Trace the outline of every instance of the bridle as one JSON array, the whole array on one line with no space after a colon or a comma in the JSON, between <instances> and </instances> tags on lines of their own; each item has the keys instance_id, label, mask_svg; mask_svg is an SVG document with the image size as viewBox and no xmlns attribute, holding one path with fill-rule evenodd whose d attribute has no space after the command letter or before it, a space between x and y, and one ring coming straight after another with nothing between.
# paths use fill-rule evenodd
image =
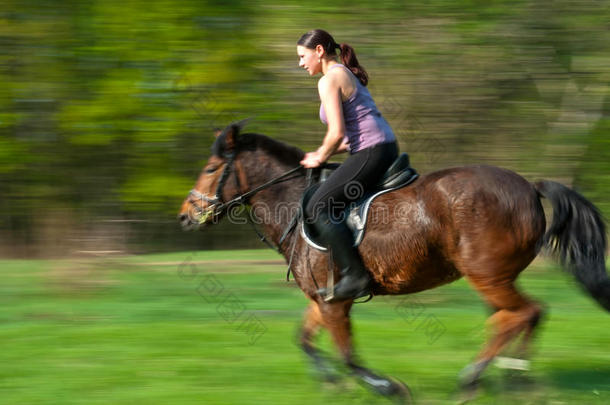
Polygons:
<instances>
[{"instance_id":1,"label":"bridle","mask_svg":"<svg viewBox=\"0 0 610 405\"><path fill-rule=\"evenodd\" d=\"M247 192L242 192L242 186L237 169L233 170L236 155L234 151L223 153L226 163L218 183L214 196L210 197L193 188L189 194L189 198L194 198L195 201L200 200L202 207L205 200L209 205L205 211L201 208L202 216L199 220L200 225L206 221L210 215L217 216L224 212L228 207L238 205L240 206L248 202L248 198L262 190L287 179L290 175L304 169L301 165L289 170L265 183ZM228 201L224 201L223 196L223 189L232 171L234 174L237 187L240 193Z\"/></svg>"},{"instance_id":2,"label":"bridle","mask_svg":"<svg viewBox=\"0 0 610 405\"><path fill-rule=\"evenodd\" d=\"M234 152L224 153L223 157L226 159L226 163L222 173L214 195L210 197L206 194L204 194L195 189L192 189L189 194L189 198L194 198L195 201L200 200L202 208L204 201L208 203L208 207L204 213L203 208L200 209L203 215L200 219L200 224L206 221L209 215L219 215L224 209L226 205L223 200L222 193L224 187L228 179L234 162L235 156ZM238 189L241 193L241 184L236 171L234 171Z\"/></svg>"}]
</instances>

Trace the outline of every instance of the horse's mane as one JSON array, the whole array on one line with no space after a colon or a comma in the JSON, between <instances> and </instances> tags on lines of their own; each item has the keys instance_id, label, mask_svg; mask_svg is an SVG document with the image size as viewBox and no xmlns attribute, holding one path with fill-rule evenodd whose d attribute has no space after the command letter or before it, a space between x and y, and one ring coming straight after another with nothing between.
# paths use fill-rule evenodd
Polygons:
<instances>
[{"instance_id":1,"label":"horse's mane","mask_svg":"<svg viewBox=\"0 0 610 405\"><path fill-rule=\"evenodd\" d=\"M284 143L261 134L253 133L240 133L242 128L248 121L248 119L229 124L217 137L211 148L212 155L223 156L227 150L227 137L232 136L236 143L236 152L249 150L250 151L261 150L283 164L292 165L298 164L304 158L304 152L298 148Z\"/></svg>"},{"instance_id":2,"label":"horse's mane","mask_svg":"<svg viewBox=\"0 0 610 405\"><path fill-rule=\"evenodd\" d=\"M256 149L261 150L272 156L282 163L289 165L296 165L302 160L304 153L301 149L261 134L253 133L245 133L239 135L239 149L243 145L248 145L247 149Z\"/></svg>"}]
</instances>

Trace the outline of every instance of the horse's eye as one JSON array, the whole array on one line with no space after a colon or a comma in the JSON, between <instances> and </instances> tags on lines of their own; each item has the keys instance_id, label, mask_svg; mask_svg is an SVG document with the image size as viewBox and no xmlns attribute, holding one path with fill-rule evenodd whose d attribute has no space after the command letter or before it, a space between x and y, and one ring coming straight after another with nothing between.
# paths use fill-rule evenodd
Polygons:
<instances>
[{"instance_id":1,"label":"horse's eye","mask_svg":"<svg viewBox=\"0 0 610 405\"><path fill-rule=\"evenodd\" d=\"M217 169L218 168L212 167L214 168L209 168L205 169L204 173L209 174L214 173Z\"/></svg>"}]
</instances>

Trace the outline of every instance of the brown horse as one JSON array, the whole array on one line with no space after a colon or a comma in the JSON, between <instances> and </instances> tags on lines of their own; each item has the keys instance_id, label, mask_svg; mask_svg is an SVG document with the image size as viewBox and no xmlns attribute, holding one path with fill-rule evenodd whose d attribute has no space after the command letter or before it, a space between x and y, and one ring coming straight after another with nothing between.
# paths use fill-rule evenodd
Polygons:
<instances>
[{"instance_id":1,"label":"brown horse","mask_svg":"<svg viewBox=\"0 0 610 405\"><path fill-rule=\"evenodd\" d=\"M605 269L606 234L604 223L597 209L581 195L558 183L547 181L532 184L511 171L489 166L472 166L440 170L421 177L409 186L381 195L372 203L366 234L358 249L374 280L373 295L408 294L433 288L464 277L494 310L490 320L495 329L494 334L473 363L460 374L463 387L474 387L486 366L512 340L523 334L519 353L524 355L541 315L541 307L516 289L515 280L545 246L558 255L561 262L603 308L610 311L610 282ZM407 387L396 381L377 375L356 363L351 341L350 318L351 301L327 303L317 293L317 285L327 283L328 255L309 246L296 229L289 226L292 218L287 209L297 207L306 185L305 170L299 167L303 151L258 134L239 134L240 124L232 124L219 134L212 148L212 154L195 186L181 208L179 219L184 228L193 229L218 220L235 204L248 204L265 234L290 263L296 282L311 301L306 312L300 340L303 349L322 372L329 370L312 341L321 327L326 328L330 333L346 364L363 383L383 395L408 396ZM552 225L545 235L545 217L540 197L551 200L554 213ZM335 280L340 273L335 269Z\"/></svg>"}]
</instances>

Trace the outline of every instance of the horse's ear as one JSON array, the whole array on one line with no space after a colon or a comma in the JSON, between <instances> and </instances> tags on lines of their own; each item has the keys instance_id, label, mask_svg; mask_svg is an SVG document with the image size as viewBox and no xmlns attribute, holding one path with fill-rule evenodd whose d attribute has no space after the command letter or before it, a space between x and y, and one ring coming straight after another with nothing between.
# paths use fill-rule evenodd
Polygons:
<instances>
[{"instance_id":1,"label":"horse's ear","mask_svg":"<svg viewBox=\"0 0 610 405\"><path fill-rule=\"evenodd\" d=\"M235 145L237 144L239 132L240 128L234 124L231 124L222 131L222 132L225 136L224 140L225 146L227 150L231 150L234 149Z\"/></svg>"},{"instance_id":2,"label":"horse's ear","mask_svg":"<svg viewBox=\"0 0 610 405\"><path fill-rule=\"evenodd\" d=\"M214 130L214 134L215 138L218 138L222 133L223 132L222 129L218 128L215 128Z\"/></svg>"},{"instance_id":3,"label":"horse's ear","mask_svg":"<svg viewBox=\"0 0 610 405\"><path fill-rule=\"evenodd\" d=\"M225 134L225 143L227 150L233 149L237 145L238 139L239 134L241 130L247 123L250 119L249 118L233 123L226 127L218 136Z\"/></svg>"}]
</instances>

